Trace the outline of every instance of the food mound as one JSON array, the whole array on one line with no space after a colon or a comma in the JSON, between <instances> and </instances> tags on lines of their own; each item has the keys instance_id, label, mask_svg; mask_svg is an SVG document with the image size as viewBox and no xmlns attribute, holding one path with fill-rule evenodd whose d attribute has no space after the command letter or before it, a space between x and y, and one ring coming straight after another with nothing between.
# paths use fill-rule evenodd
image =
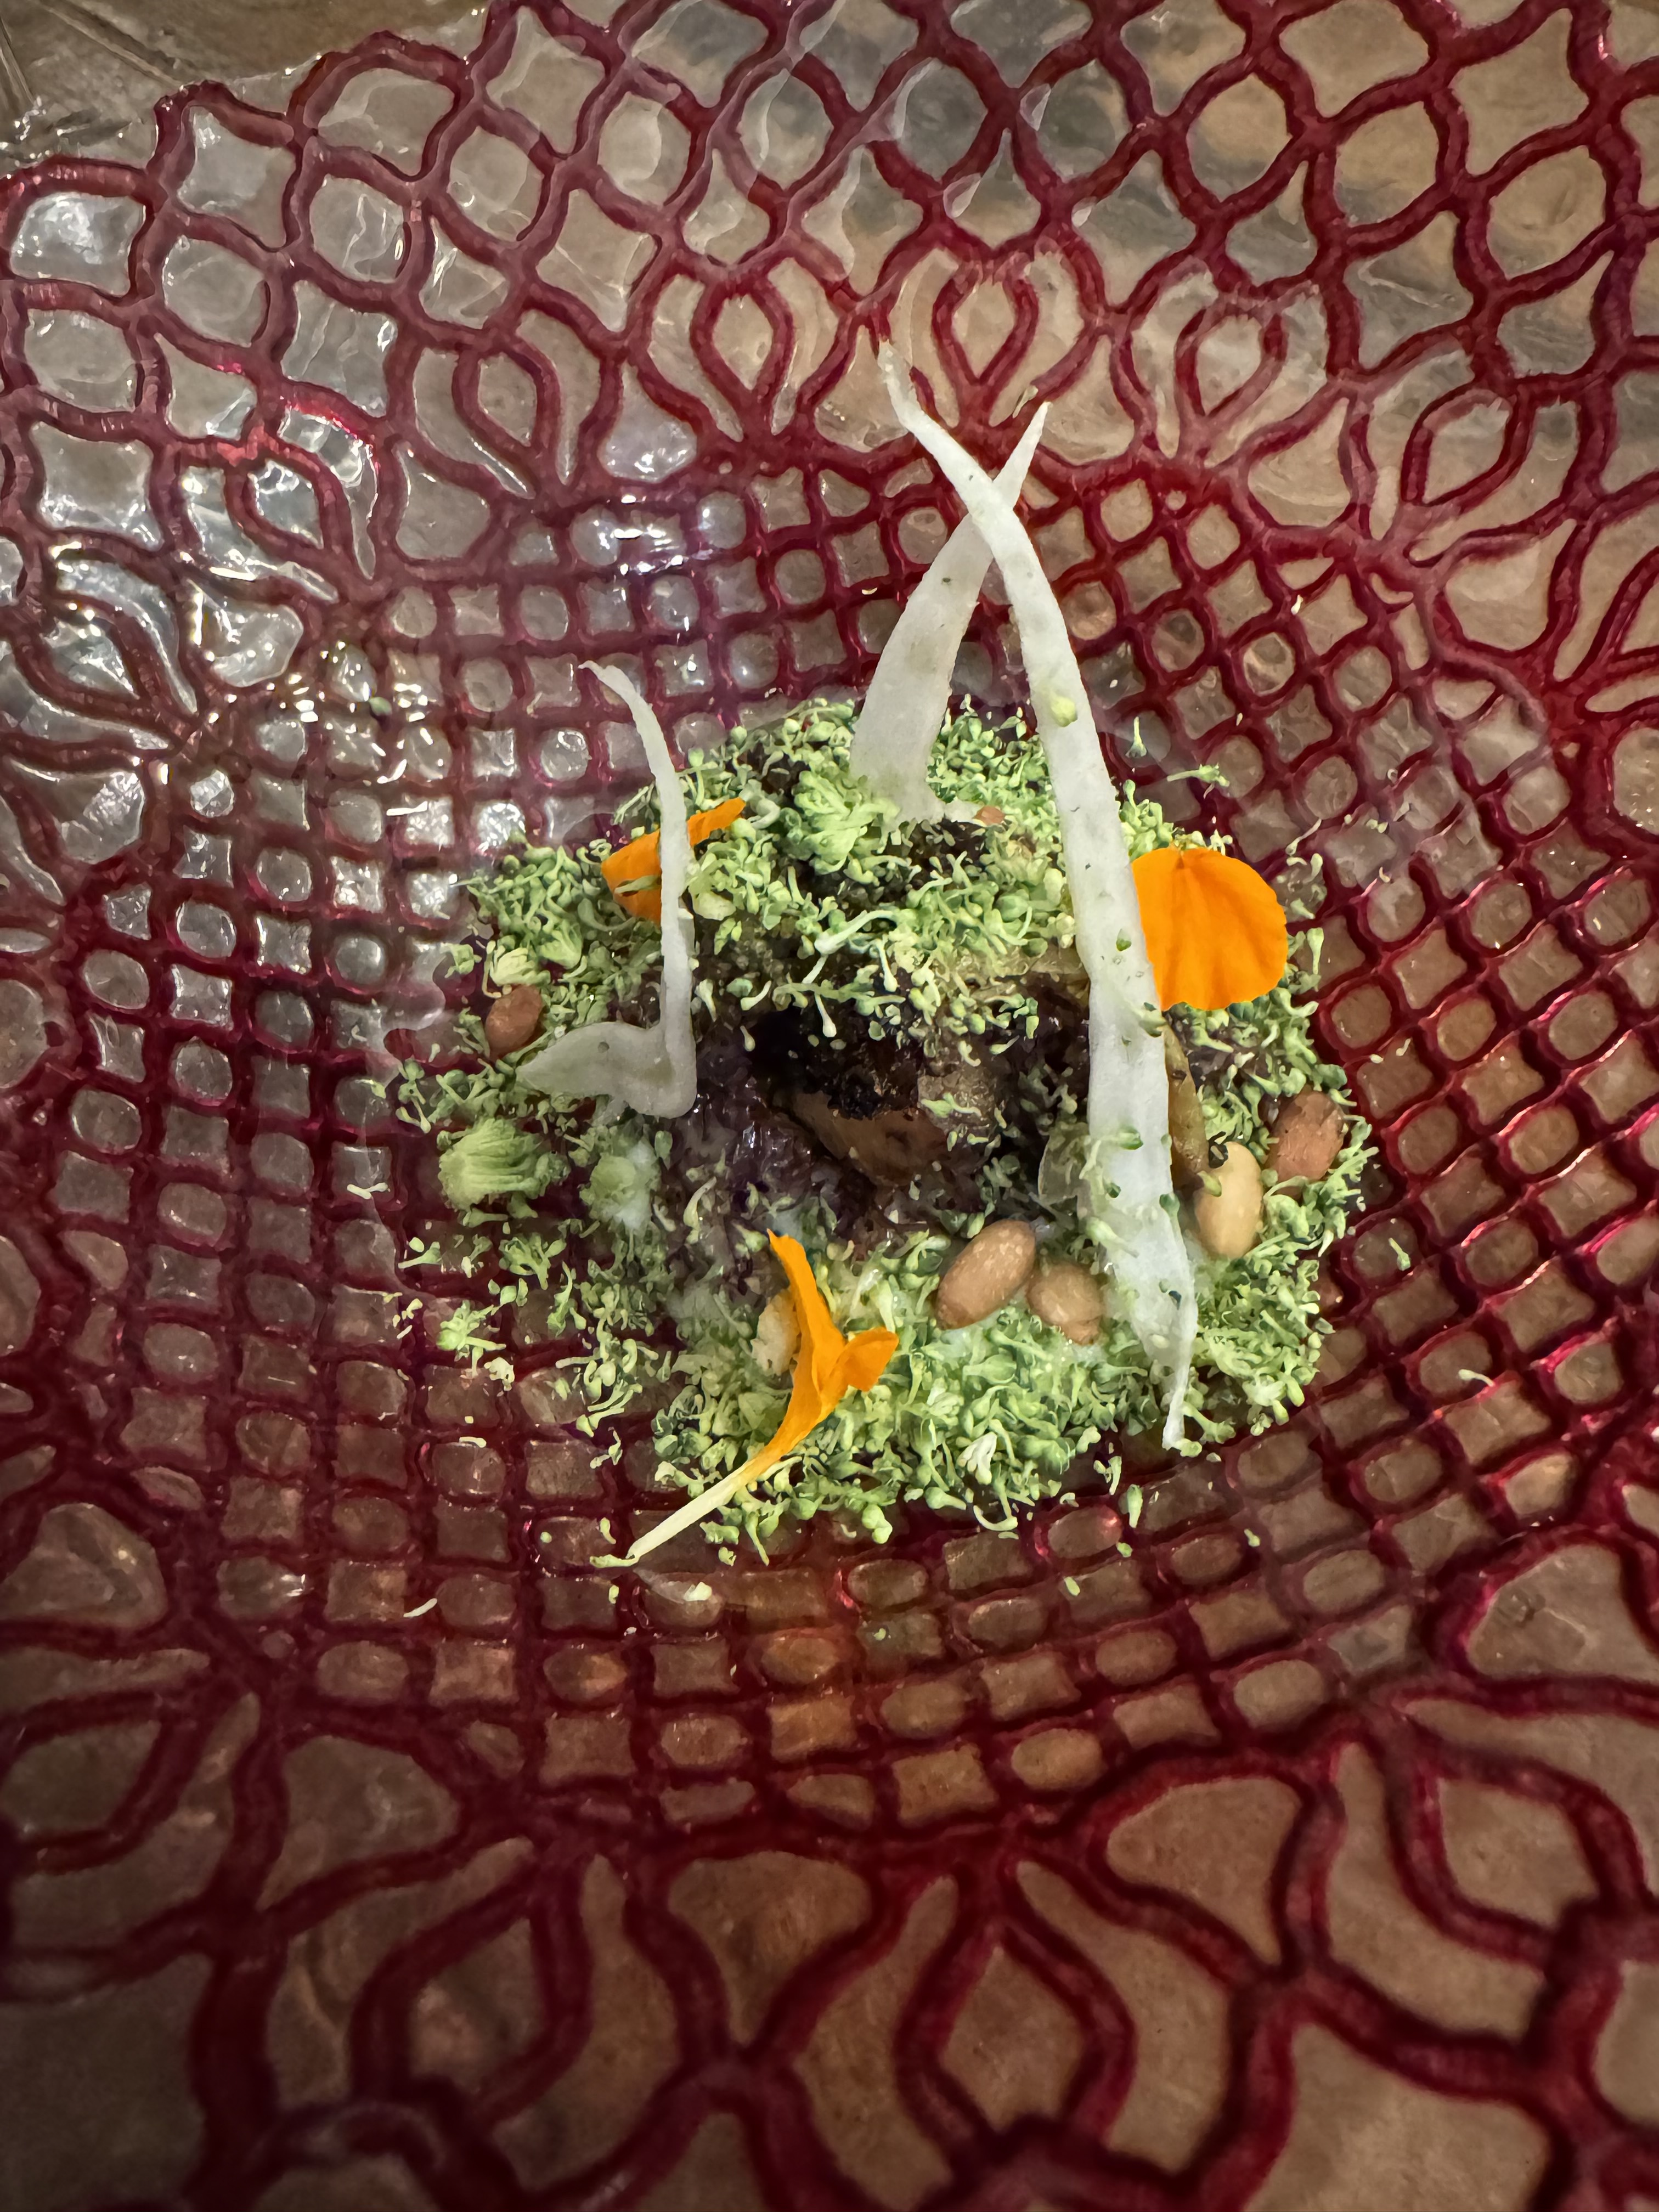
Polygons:
<instances>
[{"instance_id":1,"label":"food mound","mask_svg":"<svg viewBox=\"0 0 1659 2212\"><path fill-rule=\"evenodd\" d=\"M647 1402L662 1472L691 1494L635 1546L630 1560L699 1518L725 1547L820 1513L883 1540L900 1504L969 1512L989 1528L1085 1481L1118 1484L1123 1439L1150 1432L1184 1452L1281 1420L1310 1382L1325 1332L1316 1288L1320 1255L1343 1230L1369 1150L1363 1121L1310 1034L1316 931L1291 935L1273 890L1224 848L1113 792L1064 629L1012 507L1038 423L995 485L918 408L888 363L896 407L952 474L970 514L908 605L861 708L817 702L675 770L654 715L619 672L595 671L632 709L654 775L609 839L577 851L516 849L471 890L482 931L454 957L483 970L480 1009L462 1015L453 1063L403 1071L400 1110L436 1134L440 1182L456 1222L409 1257L467 1283L439 1328L445 1348L511 1369L507 1346L549 1345L586 1429ZM1020 627L1036 727L946 707L956 644L994 555Z\"/></svg>"}]
</instances>

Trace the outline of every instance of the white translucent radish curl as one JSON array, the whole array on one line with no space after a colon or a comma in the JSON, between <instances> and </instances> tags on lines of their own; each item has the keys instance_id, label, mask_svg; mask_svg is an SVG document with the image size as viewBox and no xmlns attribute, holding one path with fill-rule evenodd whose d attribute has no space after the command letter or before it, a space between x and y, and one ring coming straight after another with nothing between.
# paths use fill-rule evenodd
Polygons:
<instances>
[{"instance_id":1,"label":"white translucent radish curl","mask_svg":"<svg viewBox=\"0 0 1659 2212\"><path fill-rule=\"evenodd\" d=\"M663 966L659 1020L647 1028L601 1019L556 1037L518 1071L523 1084L556 1097L612 1097L639 1113L666 1118L689 1112L696 1097L697 1074L690 1014L693 930L684 898L692 861L684 799L660 722L629 679L617 670L587 662L586 667L628 706L656 783L659 801Z\"/></svg>"},{"instance_id":2,"label":"white translucent radish curl","mask_svg":"<svg viewBox=\"0 0 1659 2212\"><path fill-rule=\"evenodd\" d=\"M1149 1358L1170 1375L1165 1443L1178 1443L1195 1332L1196 1301L1191 1260L1180 1229L1171 1179L1167 1082L1158 1000L1115 792L1060 607L1012 505L975 461L915 402L908 375L890 345L882 347L879 363L896 418L940 464L1000 569L1020 641L1034 718L1048 763L1060 818L1079 951L1091 980L1088 1205L1091 1232L1103 1245L1115 1287L1127 1296L1127 1316Z\"/></svg>"},{"instance_id":3,"label":"white translucent radish curl","mask_svg":"<svg viewBox=\"0 0 1659 2212\"><path fill-rule=\"evenodd\" d=\"M927 779L930 755L948 710L950 681L963 637L981 593L992 556L971 515L959 524L910 594L878 659L852 738L848 765L908 820L938 821L948 811ZM995 482L1012 505L1022 488L1046 419L1047 405L1037 410ZM958 811L969 817L975 810L964 802Z\"/></svg>"}]
</instances>

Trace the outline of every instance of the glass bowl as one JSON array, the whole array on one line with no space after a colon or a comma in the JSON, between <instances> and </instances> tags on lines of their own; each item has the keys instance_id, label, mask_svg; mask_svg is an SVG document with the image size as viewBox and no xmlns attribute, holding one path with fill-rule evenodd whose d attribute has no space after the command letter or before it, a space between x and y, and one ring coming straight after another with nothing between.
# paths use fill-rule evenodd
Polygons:
<instances>
[{"instance_id":1,"label":"glass bowl","mask_svg":"<svg viewBox=\"0 0 1659 2212\"><path fill-rule=\"evenodd\" d=\"M1199 2206L1206 2212L1634 2212L1659 2198L1658 1317L1659 712L1659 17L1635 1L1546 15L1540 0L1170 0L1149 11L1072 0L550 0L493 9L441 44L390 34L242 93L200 86L96 155L60 153L0 186L0 1076L9 1207L0 1234L0 1849L11 1914L0 2004L0 2201L36 2212L170 2204L216 2212L826 2212ZM437 1351L399 1259L435 1202L430 1162L377 1088L397 1058L448 1049L465 882L519 833L558 841L596 826L643 775L637 744L582 659L634 672L684 748L806 695L854 693L957 507L884 406L873 349L890 334L962 441L1000 465L1035 398L1051 403L1025 508L1078 644L1115 772L1318 908L1322 1036L1374 1119L1381 1158L1324 1285L1333 1329L1317 1392L1286 1428L1189 1463L1146 1462L1136 1522L1101 1492L1000 1534L918 1514L883 1548L815 1532L765 1565L682 1553L635 1577L596 1565L661 1499L643 1411L586 1440L536 1342L507 1390ZM994 590L958 663L963 691L1016 699L1018 649Z\"/></svg>"}]
</instances>

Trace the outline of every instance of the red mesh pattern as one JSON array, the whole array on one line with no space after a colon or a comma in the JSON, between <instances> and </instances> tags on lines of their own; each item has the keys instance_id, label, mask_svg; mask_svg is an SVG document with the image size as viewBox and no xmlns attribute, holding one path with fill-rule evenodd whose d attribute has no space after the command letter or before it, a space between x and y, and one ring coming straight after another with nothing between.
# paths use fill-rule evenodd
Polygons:
<instances>
[{"instance_id":1,"label":"red mesh pattern","mask_svg":"<svg viewBox=\"0 0 1659 2212\"><path fill-rule=\"evenodd\" d=\"M1641 11L1167 0L1162 8L589 0L490 14L465 52L378 38L255 106L215 89L167 103L147 165L60 161L1 186L0 581L0 1052L10 1207L0 1252L0 1696L21 1753L0 1793L13 1915L3 2025L24 2052L6 2185L30 2205L838 2207L1324 2204L1309 2115L1382 2103L1354 2160L1425 2159L1416 2203L1635 2205L1659 2191L1641 1918L1656 1883L1652 1288L1659 1150L1659 279L1650 268L1659 42ZM1121 772L1320 904L1326 1040L1373 1114L1384 1160L1328 1278L1334 1331L1316 1398L1287 1431L1176 1471L1151 1464L1139 1524L1086 1504L1002 1540L919 1518L884 1552L811 1544L726 1571L694 1549L637 1582L593 1568L655 1492L644 1421L584 1443L532 1348L509 1397L431 1352L397 1262L434 1194L371 1085L393 1051L446 1049L436 949L463 920L456 885L516 829L571 835L641 771L585 657L627 665L687 745L764 702L858 684L957 510L884 410L872 347L892 331L965 443L1000 461L1035 398L1053 409L1028 496ZM54 2151L37 2118L93 2051L102 2122ZM958 669L965 689L1008 697L1012 634L988 609ZM1501 1797L1527 1876L1486 1877ZM1247 1901L1201 1845L1232 1838Z\"/></svg>"}]
</instances>

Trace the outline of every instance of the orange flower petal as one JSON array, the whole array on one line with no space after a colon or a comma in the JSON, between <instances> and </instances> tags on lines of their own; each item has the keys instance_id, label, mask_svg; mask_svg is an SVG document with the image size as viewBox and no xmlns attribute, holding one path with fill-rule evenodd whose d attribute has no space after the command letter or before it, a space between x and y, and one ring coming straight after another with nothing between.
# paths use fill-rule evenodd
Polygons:
<instances>
[{"instance_id":1,"label":"orange flower petal","mask_svg":"<svg viewBox=\"0 0 1659 2212\"><path fill-rule=\"evenodd\" d=\"M778 1431L753 1462L757 1476L766 1469L755 1462L763 1460L770 1466L805 1439L832 1408L833 1401L825 1402L825 1395L812 1379L808 1360L798 1359L790 1401Z\"/></svg>"},{"instance_id":2,"label":"orange flower petal","mask_svg":"<svg viewBox=\"0 0 1659 2212\"><path fill-rule=\"evenodd\" d=\"M866 1330L848 1341L835 1325L802 1246L793 1237L773 1234L769 1242L785 1272L794 1300L802 1340L796 1360L791 1397L781 1424L772 1439L747 1462L739 1472L745 1486L757 1480L799 1443L832 1411L848 1389L867 1389L878 1379L897 1346L898 1338L887 1329Z\"/></svg>"},{"instance_id":3,"label":"orange flower petal","mask_svg":"<svg viewBox=\"0 0 1659 2212\"><path fill-rule=\"evenodd\" d=\"M635 836L629 843L609 854L601 864L602 877L613 890L659 877L660 871L659 851L659 832L655 830Z\"/></svg>"},{"instance_id":4,"label":"orange flower petal","mask_svg":"<svg viewBox=\"0 0 1659 2212\"><path fill-rule=\"evenodd\" d=\"M623 910L636 917L660 921L661 904L659 881L659 832L653 831L635 838L628 845L610 854L601 864L601 872Z\"/></svg>"},{"instance_id":5,"label":"orange flower petal","mask_svg":"<svg viewBox=\"0 0 1659 2212\"><path fill-rule=\"evenodd\" d=\"M690 817L688 823L689 835L694 848L709 836L731 826L745 811L746 801L740 798L731 798L711 809L696 811Z\"/></svg>"},{"instance_id":6,"label":"orange flower petal","mask_svg":"<svg viewBox=\"0 0 1659 2212\"><path fill-rule=\"evenodd\" d=\"M868 1329L847 1340L833 1322L802 1246L793 1237L773 1236L769 1241L785 1271L795 1303L803 1340L796 1360L791 1396L782 1421L774 1437L740 1467L678 1509L631 1547L628 1561L635 1563L754 1484L805 1439L849 1389L872 1388L898 1346L896 1335L884 1328Z\"/></svg>"},{"instance_id":7,"label":"orange flower petal","mask_svg":"<svg viewBox=\"0 0 1659 2212\"><path fill-rule=\"evenodd\" d=\"M624 910L635 916L660 922L660 831L651 831L635 837L628 845L609 854L601 864L601 874ZM745 810L746 801L734 797L711 809L699 811L688 817L688 836L694 849L713 835L731 826Z\"/></svg>"},{"instance_id":8,"label":"orange flower petal","mask_svg":"<svg viewBox=\"0 0 1659 2212\"><path fill-rule=\"evenodd\" d=\"M1288 962L1285 915L1270 884L1246 863L1204 846L1176 847L1156 849L1133 862L1133 873L1147 948L1162 1007L1182 1003L1207 1012L1260 997L1280 981Z\"/></svg>"},{"instance_id":9,"label":"orange flower petal","mask_svg":"<svg viewBox=\"0 0 1659 2212\"><path fill-rule=\"evenodd\" d=\"M846 1349L846 1341L832 1319L803 1247L794 1237L773 1234L769 1240L781 1265L793 1295L806 1361L803 1363L798 1355L797 1375L803 1364L807 1365L820 1396L830 1391L839 1359Z\"/></svg>"},{"instance_id":10,"label":"orange flower petal","mask_svg":"<svg viewBox=\"0 0 1659 2212\"><path fill-rule=\"evenodd\" d=\"M873 1328L862 1332L848 1342L841 1364L844 1387L862 1390L870 1389L884 1370L899 1343L894 1332L883 1328Z\"/></svg>"}]
</instances>

